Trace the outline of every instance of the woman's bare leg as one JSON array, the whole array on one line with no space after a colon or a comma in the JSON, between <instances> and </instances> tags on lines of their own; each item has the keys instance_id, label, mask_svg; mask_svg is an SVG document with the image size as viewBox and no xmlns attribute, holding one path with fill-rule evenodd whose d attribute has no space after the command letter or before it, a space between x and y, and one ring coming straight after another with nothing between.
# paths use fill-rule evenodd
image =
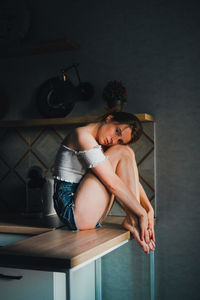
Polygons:
<instances>
[{"instance_id":1,"label":"woman's bare leg","mask_svg":"<svg viewBox=\"0 0 200 300\"><path fill-rule=\"evenodd\" d=\"M95 228L96 224L104 213L109 203L110 198L110 194L108 190L92 172L88 172L84 177L81 182L75 195L75 203L74 212L77 226L80 230L91 229Z\"/></svg>"},{"instance_id":2,"label":"woman's bare leg","mask_svg":"<svg viewBox=\"0 0 200 300\"><path fill-rule=\"evenodd\" d=\"M111 205L113 201L113 198L107 189L94 174L91 172L85 176L80 184L76 194L75 201L75 216L78 228L81 230L94 228L97 222L102 216L106 216L110 209ZM127 146L116 145L109 148L106 152L113 167L114 172L122 179L124 183L136 196L139 202L139 184L138 171L137 166L135 161L134 152ZM142 247L145 252L149 252L149 248L147 244L141 241L140 238L139 228L136 223L137 223L137 217L132 214L125 208L127 215L123 223L123 225L126 229L130 230L133 235L138 242Z\"/></svg>"},{"instance_id":3,"label":"woman's bare leg","mask_svg":"<svg viewBox=\"0 0 200 300\"><path fill-rule=\"evenodd\" d=\"M140 201L139 186L139 177L138 170L135 158L135 155L133 151L130 147L126 147L129 152L129 156L128 154L124 159L120 160L118 164L116 169L116 173L123 181L131 191L135 194L138 201L139 203ZM143 240L143 242L140 237L140 232L139 228L138 219L136 215L131 212L124 205L124 209L127 215L122 224L122 226L126 229L130 231L136 240L138 242L145 252L149 253L149 250L154 250L154 248L150 240L148 244Z\"/></svg>"},{"instance_id":4,"label":"woman's bare leg","mask_svg":"<svg viewBox=\"0 0 200 300\"><path fill-rule=\"evenodd\" d=\"M122 160L118 165L116 170L116 174L125 182L126 182L129 189L135 194L138 201L139 203L140 201L139 184L139 177L137 165L135 158L135 155L133 151L129 146L128 148L130 152L130 157L128 157L128 161ZM138 220L137 216L125 207L124 208L124 209L127 215L122 224L123 227L128 230L132 233L134 237L141 246L145 252L149 253L149 250L154 250L155 248L155 243L151 240L148 244L140 239L140 233ZM128 169L127 171L126 165L129 165Z\"/></svg>"},{"instance_id":5,"label":"woman's bare leg","mask_svg":"<svg viewBox=\"0 0 200 300\"><path fill-rule=\"evenodd\" d=\"M111 204L110 199L114 200L111 194L94 173L88 172L84 177L79 186L75 196L75 206L74 211L77 225L80 230L89 229L94 228L96 224L102 217L102 216L106 216L109 211ZM117 166L119 164L120 160L124 160L128 152L126 146L116 145L118 146L113 146L108 149L105 153L110 161L114 172L116 172Z\"/></svg>"}]
</instances>

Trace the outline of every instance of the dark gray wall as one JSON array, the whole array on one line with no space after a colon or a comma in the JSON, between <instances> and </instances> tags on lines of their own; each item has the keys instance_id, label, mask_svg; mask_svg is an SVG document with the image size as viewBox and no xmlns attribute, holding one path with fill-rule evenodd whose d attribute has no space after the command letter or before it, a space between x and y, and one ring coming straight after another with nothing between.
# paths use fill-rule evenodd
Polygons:
<instances>
[{"instance_id":1,"label":"dark gray wall","mask_svg":"<svg viewBox=\"0 0 200 300\"><path fill-rule=\"evenodd\" d=\"M35 0L30 2L33 20L29 38L34 39L69 37L80 43L81 49L79 53L61 53L19 58L11 58L0 61L1 67L1 84L9 88L9 93L11 100L9 113L4 117L8 119L37 117L38 113L34 107L34 91L39 84L46 79L56 74L57 70L77 60L81 63L80 71L83 80L91 81L95 87L96 93L94 99L85 105L78 104L70 115L94 114L103 108L103 103L101 97L102 90L108 80L113 79L121 80L127 85L129 102L125 109L135 113L146 112L152 114L156 121L156 158L157 236L156 267L156 292L158 300L188 299L193 300L199 299L199 244L199 188L200 170L199 166L200 124L199 120L200 108L199 101L200 83L200 42L199 35L200 27L199 8L198 1L166 1L162 0L142 1L108 1L104 0L98 1L41 1ZM112 299L121 299L122 295L115 293ZM118 263L119 259L117 255L113 262ZM105 292L105 298L110 294Z\"/></svg>"}]
</instances>

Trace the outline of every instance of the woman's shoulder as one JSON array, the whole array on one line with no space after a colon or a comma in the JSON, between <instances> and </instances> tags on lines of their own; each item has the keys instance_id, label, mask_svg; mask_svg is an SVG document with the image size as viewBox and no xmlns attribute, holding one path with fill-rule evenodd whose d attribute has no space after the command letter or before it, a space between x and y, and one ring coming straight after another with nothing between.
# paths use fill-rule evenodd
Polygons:
<instances>
[{"instance_id":1,"label":"woman's shoulder","mask_svg":"<svg viewBox=\"0 0 200 300\"><path fill-rule=\"evenodd\" d=\"M77 128L76 132L77 136L77 140L80 148L80 150L87 150L91 149L96 146L98 145L98 144L94 137L91 133L87 126L83 126L85 127L81 127Z\"/></svg>"},{"instance_id":2,"label":"woman's shoulder","mask_svg":"<svg viewBox=\"0 0 200 300\"><path fill-rule=\"evenodd\" d=\"M69 146L77 151L86 150L88 150L98 145L98 144L95 139L92 135L90 131L89 129L88 131L88 126L86 125L87 126L78 127L76 128L72 131L70 133L65 139L63 143L64 145Z\"/></svg>"}]
</instances>

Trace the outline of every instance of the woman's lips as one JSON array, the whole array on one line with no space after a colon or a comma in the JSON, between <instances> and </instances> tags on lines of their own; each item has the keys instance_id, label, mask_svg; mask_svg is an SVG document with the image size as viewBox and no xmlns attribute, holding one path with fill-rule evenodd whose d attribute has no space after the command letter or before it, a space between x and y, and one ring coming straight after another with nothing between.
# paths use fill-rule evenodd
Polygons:
<instances>
[{"instance_id":1,"label":"woman's lips","mask_svg":"<svg viewBox=\"0 0 200 300\"><path fill-rule=\"evenodd\" d=\"M109 142L107 138L106 137L105 142L106 145L110 143Z\"/></svg>"}]
</instances>

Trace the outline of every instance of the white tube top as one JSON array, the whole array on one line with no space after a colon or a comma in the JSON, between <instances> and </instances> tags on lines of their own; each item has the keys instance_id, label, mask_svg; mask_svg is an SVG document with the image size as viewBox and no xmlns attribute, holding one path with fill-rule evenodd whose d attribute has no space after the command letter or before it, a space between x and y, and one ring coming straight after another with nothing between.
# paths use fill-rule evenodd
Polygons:
<instances>
[{"instance_id":1,"label":"white tube top","mask_svg":"<svg viewBox=\"0 0 200 300\"><path fill-rule=\"evenodd\" d=\"M76 151L62 144L61 145L56 156L55 162L54 169L53 177L58 180L71 182L78 183L82 178L85 174L88 168L91 168L96 166L102 162L107 158L104 154L100 145L98 145L95 147L91 149L82 151Z\"/></svg>"}]
</instances>

